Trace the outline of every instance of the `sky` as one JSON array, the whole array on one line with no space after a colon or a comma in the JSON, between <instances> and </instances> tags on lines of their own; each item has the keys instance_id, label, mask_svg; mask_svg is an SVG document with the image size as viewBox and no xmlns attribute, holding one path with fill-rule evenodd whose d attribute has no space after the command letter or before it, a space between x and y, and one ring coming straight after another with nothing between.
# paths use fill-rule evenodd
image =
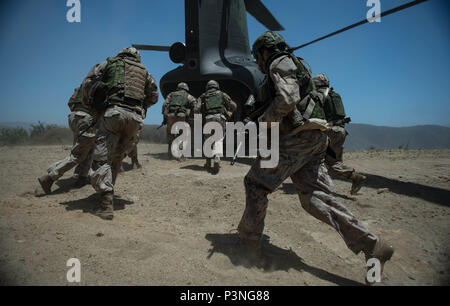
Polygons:
<instances>
[{"instance_id":1,"label":"sky","mask_svg":"<svg viewBox=\"0 0 450 306\"><path fill-rule=\"evenodd\" d=\"M134 43L143 44L170 45L178 41L184 42L184 0L151 1L147 0L81 0L81 23L69 23L66 18L67 11L66 0L2 0L0 4L0 57L2 61L0 72L0 122L16 122L57 124L67 126L67 117L70 111L66 103L75 89L93 66L118 53L121 49ZM419 5L381 19L380 23L367 24L294 52L311 64L313 74L324 73L329 76L331 84L342 97L347 115L352 118L352 122L397 127L432 124L450 126L450 0L430 0ZM262 0L266 6L286 29L280 32L291 46L297 46L364 19L369 9L366 0ZM165 52L142 51L142 62L158 82L165 73L177 67ZM149 109L145 124L160 124L162 120L161 109L164 100L161 94L158 103ZM250 44L267 29L247 13ZM411 0L381 0L381 11L388 10Z\"/></svg>"}]
</instances>

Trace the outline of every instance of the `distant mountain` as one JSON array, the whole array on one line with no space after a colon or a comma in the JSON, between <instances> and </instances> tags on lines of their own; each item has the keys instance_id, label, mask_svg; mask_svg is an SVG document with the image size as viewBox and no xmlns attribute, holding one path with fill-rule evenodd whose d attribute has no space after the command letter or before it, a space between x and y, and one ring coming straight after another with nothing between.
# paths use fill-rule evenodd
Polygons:
<instances>
[{"instance_id":1,"label":"distant mountain","mask_svg":"<svg viewBox=\"0 0 450 306\"><path fill-rule=\"evenodd\" d=\"M407 149L450 149L450 127L429 125L397 128L392 127L376 126L364 124L350 124L345 127L349 133L344 146L346 150L354 150L381 149L396 149L400 148Z\"/></svg>"}]
</instances>

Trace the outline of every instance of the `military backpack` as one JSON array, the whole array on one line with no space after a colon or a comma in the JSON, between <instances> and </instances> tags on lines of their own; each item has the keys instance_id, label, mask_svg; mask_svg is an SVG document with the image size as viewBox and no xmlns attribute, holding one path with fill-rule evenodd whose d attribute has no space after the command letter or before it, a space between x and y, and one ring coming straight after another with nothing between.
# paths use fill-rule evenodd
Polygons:
<instances>
[{"instance_id":1,"label":"military backpack","mask_svg":"<svg viewBox=\"0 0 450 306\"><path fill-rule=\"evenodd\" d=\"M204 96L203 99L204 106L204 110L207 115L216 114L221 113L219 114L223 114L224 112L223 93L219 91L215 91L211 92L207 92Z\"/></svg>"},{"instance_id":2,"label":"military backpack","mask_svg":"<svg viewBox=\"0 0 450 306\"><path fill-rule=\"evenodd\" d=\"M80 86L75 89L73 94L72 95L69 100L68 105L71 111L75 111L76 104L77 105L82 103L82 91L81 86Z\"/></svg>"},{"instance_id":3,"label":"military backpack","mask_svg":"<svg viewBox=\"0 0 450 306\"><path fill-rule=\"evenodd\" d=\"M170 114L171 113L182 113L186 114L187 110L188 100L188 96L189 94L184 90L178 90L180 91L173 92L171 95L168 109Z\"/></svg>"},{"instance_id":4,"label":"military backpack","mask_svg":"<svg viewBox=\"0 0 450 306\"><path fill-rule=\"evenodd\" d=\"M324 110L326 118L328 122L333 121L337 121L345 119L346 115L343 103L340 95L333 90L333 88L330 88L328 95L325 100L324 105Z\"/></svg>"},{"instance_id":5,"label":"military backpack","mask_svg":"<svg viewBox=\"0 0 450 306\"><path fill-rule=\"evenodd\" d=\"M146 68L141 64L126 58L122 58L107 58L108 64L106 68L105 81L109 88L108 97L109 100L113 100L133 106L142 106L145 96L145 88L147 76Z\"/></svg>"}]
</instances>

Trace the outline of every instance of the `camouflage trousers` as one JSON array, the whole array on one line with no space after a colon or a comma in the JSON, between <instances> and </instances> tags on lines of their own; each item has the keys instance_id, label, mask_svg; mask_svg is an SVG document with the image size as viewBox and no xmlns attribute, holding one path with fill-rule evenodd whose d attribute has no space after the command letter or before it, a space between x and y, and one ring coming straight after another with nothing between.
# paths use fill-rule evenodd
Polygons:
<instances>
[{"instance_id":1,"label":"camouflage trousers","mask_svg":"<svg viewBox=\"0 0 450 306\"><path fill-rule=\"evenodd\" d=\"M207 115L205 118L204 124L206 124L210 122L216 122L220 124L222 128L222 130L224 134L223 136L225 136L226 119L223 115L219 114L214 114L216 115ZM216 142L216 146L217 147L213 148L213 153L215 154L212 158L217 158L220 162L220 159L219 154L224 152L220 152L218 144ZM205 134L203 139L208 139L211 135L212 134ZM211 162L211 158L206 158L208 164L209 163ZM222 138L221 142L222 148L223 146L223 140Z\"/></svg>"},{"instance_id":2,"label":"camouflage trousers","mask_svg":"<svg viewBox=\"0 0 450 306\"><path fill-rule=\"evenodd\" d=\"M327 133L329 140L329 148L335 153L335 157L327 153L326 155L325 162L327 167L330 172L339 177L350 178L355 170L343 163L343 147L347 134L346 130L342 127L338 126L333 126Z\"/></svg>"},{"instance_id":3,"label":"camouflage trousers","mask_svg":"<svg viewBox=\"0 0 450 306\"><path fill-rule=\"evenodd\" d=\"M136 146L135 144L127 154L127 156L133 160L137 160L138 153L137 148L137 143Z\"/></svg>"},{"instance_id":4,"label":"camouflage trousers","mask_svg":"<svg viewBox=\"0 0 450 306\"><path fill-rule=\"evenodd\" d=\"M91 174L91 183L95 190L100 193L109 192L113 192L116 178L121 166L122 161L137 142L138 137L143 125L143 120L141 115L135 112L119 106L112 106L106 110L100 121L94 152L94 158L96 162L96 167Z\"/></svg>"},{"instance_id":5,"label":"camouflage trousers","mask_svg":"<svg viewBox=\"0 0 450 306\"><path fill-rule=\"evenodd\" d=\"M75 176L82 177L87 177L92 163L92 149L94 145L95 133L95 127L91 128L82 135L78 136L79 133L89 127L93 122L93 118L90 114L80 111L69 113L68 124L74 135L73 145L69 156L60 161L57 162L49 167L47 171L52 180L55 181L64 175L64 173L70 170L74 167L77 166L75 170Z\"/></svg>"},{"instance_id":6,"label":"camouflage trousers","mask_svg":"<svg viewBox=\"0 0 450 306\"><path fill-rule=\"evenodd\" d=\"M138 150L137 146L140 140L140 138L142 130L140 130L135 140L135 142L132 146L130 150L127 152L127 156L133 160L137 160L138 156Z\"/></svg>"},{"instance_id":7,"label":"camouflage trousers","mask_svg":"<svg viewBox=\"0 0 450 306\"><path fill-rule=\"evenodd\" d=\"M309 214L334 228L343 239L350 250L357 254L361 251L370 251L378 239L359 221L333 196L334 187L324 163L324 158L328 143L326 134L318 130L302 131L291 137L280 139L279 165L274 168L260 168L259 158L244 179L246 194L246 207L238 228L240 238L253 241L261 239L264 228L264 223L268 202L267 196L271 193L289 177L291 178L297 191L302 206Z\"/></svg>"},{"instance_id":8,"label":"camouflage trousers","mask_svg":"<svg viewBox=\"0 0 450 306\"><path fill-rule=\"evenodd\" d=\"M178 138L178 136L171 133L172 128L175 123L178 122L186 122L186 118L184 114L176 114L172 113L167 115L167 128L166 132L168 145L168 152L169 158L173 157L172 153L171 148L172 143L177 136ZM179 149L182 150L183 148L183 143L180 143Z\"/></svg>"}]
</instances>

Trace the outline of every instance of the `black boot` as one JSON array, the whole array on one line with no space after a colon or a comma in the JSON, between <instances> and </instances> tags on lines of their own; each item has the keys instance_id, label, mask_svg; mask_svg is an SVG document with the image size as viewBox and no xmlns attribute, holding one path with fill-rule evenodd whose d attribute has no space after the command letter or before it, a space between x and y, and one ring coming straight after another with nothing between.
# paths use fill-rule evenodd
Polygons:
<instances>
[{"instance_id":1,"label":"black boot","mask_svg":"<svg viewBox=\"0 0 450 306\"><path fill-rule=\"evenodd\" d=\"M39 178L38 179L38 180L42 188L46 194L50 194L51 192L51 187L54 182L49 175L45 175Z\"/></svg>"}]
</instances>

